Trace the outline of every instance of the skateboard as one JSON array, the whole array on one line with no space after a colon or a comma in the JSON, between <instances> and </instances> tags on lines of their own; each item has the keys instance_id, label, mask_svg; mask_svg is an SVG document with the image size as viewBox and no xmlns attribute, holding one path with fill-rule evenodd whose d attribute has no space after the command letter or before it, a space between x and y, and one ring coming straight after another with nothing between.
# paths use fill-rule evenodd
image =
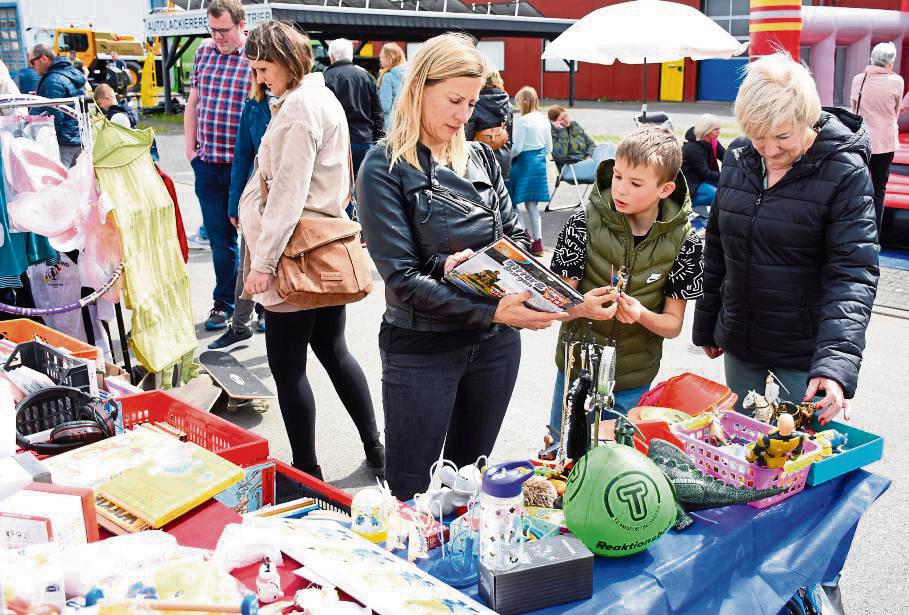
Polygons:
<instances>
[{"instance_id":1,"label":"skateboard","mask_svg":"<svg viewBox=\"0 0 909 615\"><path fill-rule=\"evenodd\" d=\"M209 374L216 384L222 388L229 398L227 409L231 411L236 411L242 408L248 408L260 412L265 412L268 408L269 400L277 398L260 380L230 354L222 351L207 351L200 354L199 361Z\"/></svg>"}]
</instances>

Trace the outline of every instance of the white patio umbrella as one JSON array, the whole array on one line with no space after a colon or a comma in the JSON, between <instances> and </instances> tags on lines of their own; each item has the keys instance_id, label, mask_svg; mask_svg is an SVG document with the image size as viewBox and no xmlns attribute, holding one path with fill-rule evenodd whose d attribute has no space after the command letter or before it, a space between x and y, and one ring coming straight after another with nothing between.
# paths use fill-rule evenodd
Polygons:
<instances>
[{"instance_id":1,"label":"white patio umbrella","mask_svg":"<svg viewBox=\"0 0 909 615\"><path fill-rule=\"evenodd\" d=\"M744 52L749 44L739 42L714 21L693 7L675 2L660 0L633 0L598 9L579 20L549 44L542 55L543 59L562 59L609 65L617 60L624 64L644 64L644 93L642 111L646 116L647 88L646 64L675 61L687 58L698 60L713 58L729 58Z\"/></svg>"}]
</instances>

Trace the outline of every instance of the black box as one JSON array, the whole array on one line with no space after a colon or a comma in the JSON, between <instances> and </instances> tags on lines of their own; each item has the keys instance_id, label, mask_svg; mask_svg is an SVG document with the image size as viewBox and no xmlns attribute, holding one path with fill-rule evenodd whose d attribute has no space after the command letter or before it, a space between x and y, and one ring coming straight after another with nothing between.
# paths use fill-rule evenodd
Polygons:
<instances>
[{"instance_id":1,"label":"black box","mask_svg":"<svg viewBox=\"0 0 909 615\"><path fill-rule=\"evenodd\" d=\"M509 570L493 572L480 565L479 593L486 601L489 607L502 615L509 615L590 598L593 591L594 556L580 540L570 534L565 534L525 543L523 561Z\"/></svg>"}]
</instances>

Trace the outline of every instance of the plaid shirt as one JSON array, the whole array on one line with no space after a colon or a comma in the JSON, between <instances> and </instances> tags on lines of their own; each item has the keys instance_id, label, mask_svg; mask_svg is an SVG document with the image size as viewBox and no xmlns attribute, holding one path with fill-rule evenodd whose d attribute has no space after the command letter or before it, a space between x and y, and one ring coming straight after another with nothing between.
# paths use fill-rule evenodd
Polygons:
<instances>
[{"instance_id":1,"label":"plaid shirt","mask_svg":"<svg viewBox=\"0 0 909 615\"><path fill-rule=\"evenodd\" d=\"M209 41L199 47L196 53L191 78L191 87L198 90L196 139L198 144L198 154L201 160L210 163L231 163L243 107L250 92L249 65L242 48L227 56L219 52L213 42Z\"/></svg>"}]
</instances>

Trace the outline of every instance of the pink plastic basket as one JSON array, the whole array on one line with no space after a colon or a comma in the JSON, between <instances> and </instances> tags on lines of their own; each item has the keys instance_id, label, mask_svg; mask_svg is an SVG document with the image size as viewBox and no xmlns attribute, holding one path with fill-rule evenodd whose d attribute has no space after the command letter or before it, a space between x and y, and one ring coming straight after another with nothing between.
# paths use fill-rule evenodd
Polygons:
<instances>
[{"instance_id":1,"label":"pink plastic basket","mask_svg":"<svg viewBox=\"0 0 909 615\"><path fill-rule=\"evenodd\" d=\"M671 426L672 432L683 442L685 452L700 470L729 484L745 487L765 488L786 487L786 492L750 503L752 507L763 509L773 505L799 492L804 489L810 466L791 474L784 473L782 469L773 469L763 468L733 456L708 443L709 435L709 426L688 431L679 423ZM722 415L721 422L731 443L746 445L755 442L758 438L772 430L771 426L732 411L727 411ZM804 447L803 454L814 452L820 447L812 441L806 440Z\"/></svg>"}]
</instances>

